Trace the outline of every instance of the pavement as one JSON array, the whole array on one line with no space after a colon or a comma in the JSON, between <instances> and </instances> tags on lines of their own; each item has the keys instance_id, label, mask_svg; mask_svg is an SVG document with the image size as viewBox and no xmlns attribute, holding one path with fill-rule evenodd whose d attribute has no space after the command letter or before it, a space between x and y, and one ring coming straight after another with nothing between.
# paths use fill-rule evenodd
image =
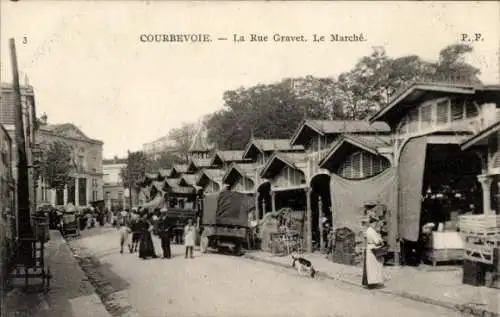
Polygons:
<instances>
[{"instance_id":1,"label":"pavement","mask_svg":"<svg viewBox=\"0 0 500 317\"><path fill-rule=\"evenodd\" d=\"M491 288L470 286L462 283L462 266L438 266L434 267L426 265L418 267L401 266L397 267L384 267L384 273L385 287L375 291L444 307L478 316L500 316L500 290ZM320 276L355 286L361 287L362 273L362 267L351 266L334 263L324 255L317 253L300 255L312 261ZM261 251L250 251L245 254L246 258L286 268L291 269L291 256L277 256Z\"/></svg>"},{"instance_id":2,"label":"pavement","mask_svg":"<svg viewBox=\"0 0 500 317\"><path fill-rule=\"evenodd\" d=\"M61 235L59 231L53 230L50 233L50 240L46 243L45 250L45 262L49 267L53 277L50 282L50 290L46 293L28 290L26 293L21 287L25 284L22 279L14 279L12 283L14 287L6 296L4 304L6 317L110 317L110 315L101 301L95 290L78 264L65 240ZM34 287L29 289L35 290L36 284L41 280L32 280L29 285Z\"/></svg>"},{"instance_id":3,"label":"pavement","mask_svg":"<svg viewBox=\"0 0 500 317\"><path fill-rule=\"evenodd\" d=\"M303 255L312 261L319 273L315 279L300 276L291 267L291 257L273 256L267 252L253 251L239 257L195 252L195 259L184 259L182 246L172 245L173 259L140 260L136 254L119 254L119 235L115 228L104 227L83 231L81 238L65 241L57 231L51 231L51 238L46 247L48 254L46 260L53 274L50 291L46 294L40 293L25 293L18 289L8 293L6 301L7 317L67 317L91 317L208 316L379 316L387 317L403 315L407 317L428 316L456 317L461 316L493 316L497 313L500 293L495 289L468 286L461 283L461 269L456 267L388 267L384 270L385 288L378 290L366 290L360 287L361 268L333 263L320 254L309 254ZM155 236L154 241L157 254L161 255L159 240Z\"/></svg>"},{"instance_id":4,"label":"pavement","mask_svg":"<svg viewBox=\"0 0 500 317\"><path fill-rule=\"evenodd\" d=\"M94 279L104 281L122 280L122 289L116 289L121 285L111 282L114 286L107 286L109 294L119 294L120 300L115 302L116 310L124 316L127 311L130 316L132 308L134 316L309 316L327 316L386 317L403 315L407 317L434 316L451 317L463 316L454 310L379 292L368 291L359 287L320 277L313 279L299 275L294 271L275 265L269 265L257 262L253 259L209 253L205 254L195 251L195 259L184 259L182 246L172 245L173 259L160 259L140 260L136 254L119 253L117 230L109 230L97 235L91 235L69 242L77 257L94 263L100 272ZM159 240L154 238L157 255L161 254ZM109 306L105 297L101 296L105 305ZM98 285L97 290L102 289L107 287Z\"/></svg>"}]
</instances>

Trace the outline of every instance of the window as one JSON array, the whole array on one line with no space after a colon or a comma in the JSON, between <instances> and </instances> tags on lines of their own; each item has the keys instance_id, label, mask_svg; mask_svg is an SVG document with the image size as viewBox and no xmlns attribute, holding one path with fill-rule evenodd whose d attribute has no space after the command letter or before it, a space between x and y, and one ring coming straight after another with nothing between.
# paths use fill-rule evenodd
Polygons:
<instances>
[{"instance_id":1,"label":"window","mask_svg":"<svg viewBox=\"0 0 500 317\"><path fill-rule=\"evenodd\" d=\"M464 105L463 101L457 99L453 99L451 103L451 120L454 121L458 121L463 119L464 117Z\"/></svg>"},{"instance_id":2,"label":"window","mask_svg":"<svg viewBox=\"0 0 500 317\"><path fill-rule=\"evenodd\" d=\"M420 115L421 129L425 129L429 128L432 124L432 104L428 104L420 108Z\"/></svg>"},{"instance_id":3,"label":"window","mask_svg":"<svg viewBox=\"0 0 500 317\"><path fill-rule=\"evenodd\" d=\"M352 179L360 179L373 176L382 172L386 169L390 167L389 161L383 157L374 155L368 152L363 151L359 151L347 156L337 170L337 174L345 178Z\"/></svg>"},{"instance_id":4,"label":"window","mask_svg":"<svg viewBox=\"0 0 500 317\"><path fill-rule=\"evenodd\" d=\"M468 99L469 100L465 100L465 106L466 118L469 118L474 117L478 115L478 110L476 106L472 100Z\"/></svg>"},{"instance_id":5,"label":"window","mask_svg":"<svg viewBox=\"0 0 500 317\"><path fill-rule=\"evenodd\" d=\"M445 124L449 122L448 118L449 110L449 104L448 100L444 100L437 103L437 124Z\"/></svg>"},{"instance_id":6,"label":"window","mask_svg":"<svg viewBox=\"0 0 500 317\"><path fill-rule=\"evenodd\" d=\"M418 108L415 108L411 110L408 115L408 120L409 122L408 129L410 133L415 132L417 132L419 129L419 112Z\"/></svg>"}]
</instances>

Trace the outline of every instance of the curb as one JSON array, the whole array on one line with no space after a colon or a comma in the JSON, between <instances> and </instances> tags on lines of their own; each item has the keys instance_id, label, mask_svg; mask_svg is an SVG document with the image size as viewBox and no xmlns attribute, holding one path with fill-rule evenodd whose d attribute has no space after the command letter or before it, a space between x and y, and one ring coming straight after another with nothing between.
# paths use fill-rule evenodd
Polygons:
<instances>
[{"instance_id":1,"label":"curb","mask_svg":"<svg viewBox=\"0 0 500 317\"><path fill-rule=\"evenodd\" d=\"M98 261L91 258L87 251L82 248L78 249L73 246L63 237L64 241L71 251L78 265L85 275L90 283L94 288L94 294L99 298L101 303L109 314L109 316L118 317L143 317L135 308L130 305L126 299L126 293L123 291L119 291L113 288L109 282L101 278L102 276L95 267Z\"/></svg>"},{"instance_id":2,"label":"curb","mask_svg":"<svg viewBox=\"0 0 500 317\"><path fill-rule=\"evenodd\" d=\"M483 317L500 317L499 313L492 312L484 309L478 308L473 305L466 305L454 304L417 295L406 292L393 291L385 289L377 289L378 292L411 300L445 308L456 311L470 314L474 316ZM264 259L248 254L244 254L242 257L255 261L291 270L294 270L292 266L270 260ZM353 282L333 276L329 274L320 271L317 272L317 276L336 281L360 288L362 288L361 284Z\"/></svg>"}]
</instances>

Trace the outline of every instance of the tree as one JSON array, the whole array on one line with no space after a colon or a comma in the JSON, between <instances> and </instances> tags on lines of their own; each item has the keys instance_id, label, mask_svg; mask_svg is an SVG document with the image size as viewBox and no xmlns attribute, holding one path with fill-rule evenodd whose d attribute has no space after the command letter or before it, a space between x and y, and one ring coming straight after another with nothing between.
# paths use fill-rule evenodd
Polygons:
<instances>
[{"instance_id":1,"label":"tree","mask_svg":"<svg viewBox=\"0 0 500 317\"><path fill-rule=\"evenodd\" d=\"M146 173L150 168L151 162L144 152L140 151L134 152L128 152L127 163L125 167L121 169L120 174L122 180L125 187L129 189L130 205L132 207L132 189L138 195L140 191L140 183L143 179Z\"/></svg>"},{"instance_id":2,"label":"tree","mask_svg":"<svg viewBox=\"0 0 500 317\"><path fill-rule=\"evenodd\" d=\"M307 95L300 92L305 90L312 77L308 77L295 83L293 79L285 79L277 83L266 85L259 85L248 88L239 88L235 90L227 91L223 94L224 108L214 113L208 121L208 140L222 149L242 149L252 135L257 138L289 138L301 120L305 118L324 119L328 118L328 111L320 101L321 93Z\"/></svg>"},{"instance_id":3,"label":"tree","mask_svg":"<svg viewBox=\"0 0 500 317\"><path fill-rule=\"evenodd\" d=\"M187 162L189 157L189 149L191 145L196 134L196 125L192 123L183 123L180 128L176 128L169 131L168 135L169 139L173 140L176 144L175 146L178 151L183 157Z\"/></svg>"},{"instance_id":4,"label":"tree","mask_svg":"<svg viewBox=\"0 0 500 317\"><path fill-rule=\"evenodd\" d=\"M73 169L75 169L72 158L72 147L64 142L58 141L54 141L52 142L47 142L40 144L40 157L36 171L35 179L42 178L51 189L64 189L71 179L70 174Z\"/></svg>"},{"instance_id":5,"label":"tree","mask_svg":"<svg viewBox=\"0 0 500 317\"><path fill-rule=\"evenodd\" d=\"M350 119L365 119L389 102L391 97L414 82L421 81L443 82L480 83L478 78L479 70L465 62L465 55L473 51L471 46L460 44L454 44L446 47L439 52L439 59L435 62L425 61L418 56L412 55L395 58L388 57L383 47L375 47L370 55L361 58L352 70L339 75L335 88L334 100L331 104L336 108L342 108Z\"/></svg>"},{"instance_id":6,"label":"tree","mask_svg":"<svg viewBox=\"0 0 500 317\"><path fill-rule=\"evenodd\" d=\"M159 154L156 158L151 161L150 168L149 172L156 172L160 169L165 169L172 168L174 164L180 164L185 160L182 156L177 153L170 151L164 151Z\"/></svg>"}]
</instances>

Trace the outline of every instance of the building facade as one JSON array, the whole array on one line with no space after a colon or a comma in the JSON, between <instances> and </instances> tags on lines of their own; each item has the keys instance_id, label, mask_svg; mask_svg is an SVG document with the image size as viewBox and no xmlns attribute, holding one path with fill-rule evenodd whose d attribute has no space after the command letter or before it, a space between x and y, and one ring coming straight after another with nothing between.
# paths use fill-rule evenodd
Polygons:
<instances>
[{"instance_id":1,"label":"building facade","mask_svg":"<svg viewBox=\"0 0 500 317\"><path fill-rule=\"evenodd\" d=\"M102 156L103 146L103 142L88 137L79 129L75 125L70 123L60 124L47 124L47 122L43 122L37 132L37 141L41 146L57 141L62 142L70 146L72 150L71 154L73 167L70 174L71 180L64 190L59 190L51 189L43 179L39 180L37 195L39 201L49 203L53 205L67 205L69 202L76 206L89 206L91 202L103 200L103 160Z\"/></svg>"},{"instance_id":2,"label":"building facade","mask_svg":"<svg viewBox=\"0 0 500 317\"><path fill-rule=\"evenodd\" d=\"M105 205L108 210L120 210L127 207L129 203L126 198L128 197L128 190L125 189L122 179L120 175L121 170L127 166L127 158L121 159L116 157L112 159L107 159L103 160L103 188Z\"/></svg>"},{"instance_id":3,"label":"building facade","mask_svg":"<svg viewBox=\"0 0 500 317\"><path fill-rule=\"evenodd\" d=\"M142 151L148 156L154 158L155 158L162 153L167 152L171 153L175 153L179 150L176 149L176 145L175 141L171 140L168 136L164 136L154 141L146 143L144 143L142 147Z\"/></svg>"},{"instance_id":4,"label":"building facade","mask_svg":"<svg viewBox=\"0 0 500 317\"><path fill-rule=\"evenodd\" d=\"M25 149L28 167L30 167L28 171L28 181L30 210L33 212L36 208L36 184L34 181L34 172L33 167L34 157L36 153L36 131L37 127L36 118L35 95L33 86L26 85L21 87L21 95L22 115L24 131ZM12 143L12 172L13 177L16 182L15 192L17 192L17 166L18 154L16 140L16 102L14 89L12 84L0 83L0 123L8 134ZM15 208L17 211L17 195L15 195Z\"/></svg>"}]
</instances>

